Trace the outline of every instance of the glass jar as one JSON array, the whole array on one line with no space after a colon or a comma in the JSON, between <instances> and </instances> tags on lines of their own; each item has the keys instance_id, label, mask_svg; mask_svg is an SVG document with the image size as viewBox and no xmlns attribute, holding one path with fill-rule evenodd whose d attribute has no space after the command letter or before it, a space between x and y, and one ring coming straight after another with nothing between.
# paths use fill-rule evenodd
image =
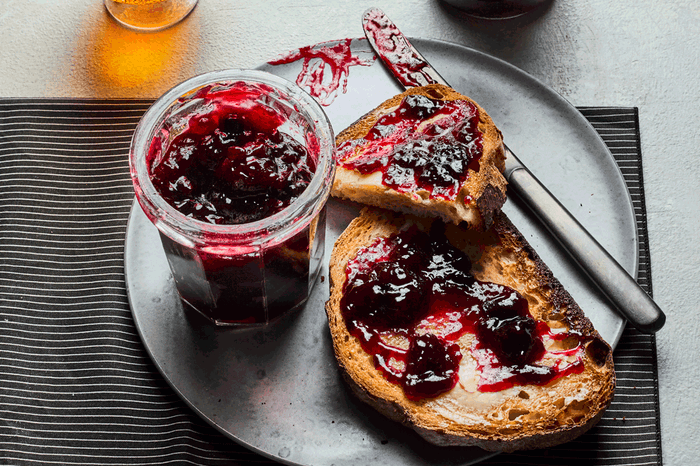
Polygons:
<instances>
[{"instance_id":1,"label":"glass jar","mask_svg":"<svg viewBox=\"0 0 700 466\"><path fill-rule=\"evenodd\" d=\"M228 70L207 73L190 79L178 85L159 98L143 116L134 133L130 151L130 169L138 203L159 232L177 290L185 303L218 325L243 327L264 325L303 305L316 282L324 254L326 217L325 208L335 172L335 146L332 128L322 108L313 98L293 83L266 72L251 70ZM154 185L153 172L156 161L162 159L177 136L187 131L191 122L217 110L212 95L232 95L226 111L234 111L236 118L247 118L250 108L264 109L254 119L270 120L268 126L286 134L305 147L309 157L315 162L315 169L305 189L283 209L261 219L239 224L216 224L186 215L168 202ZM257 121L264 128L268 123Z\"/></svg>"}]
</instances>

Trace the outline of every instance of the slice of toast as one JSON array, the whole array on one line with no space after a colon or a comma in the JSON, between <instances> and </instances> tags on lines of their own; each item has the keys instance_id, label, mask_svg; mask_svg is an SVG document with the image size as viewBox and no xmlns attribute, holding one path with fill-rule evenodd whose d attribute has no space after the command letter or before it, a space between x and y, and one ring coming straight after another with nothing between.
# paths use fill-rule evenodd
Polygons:
<instances>
[{"instance_id":1,"label":"slice of toast","mask_svg":"<svg viewBox=\"0 0 700 466\"><path fill-rule=\"evenodd\" d=\"M611 348L599 335L582 311L503 212L497 214L489 231L480 232L432 219L400 214L367 206L337 240L330 259L331 293L326 308L335 354L342 374L358 397L385 415L412 428L431 443L448 446L477 446L489 451L507 451L548 447L571 440L595 425L613 398L615 376ZM440 300L426 300L407 293L410 311L392 316L374 341L376 351L366 349L373 322L387 322L381 314L387 307L369 297L369 302L357 300L356 290L371 274L358 279L357 270L393 260L380 245L395 244L398 232L418 231L414 236L401 236L404 245L428 231L437 244L444 240L453 246L468 258L469 274L488 289L490 282L516 291L526 302L534 330L531 346L541 340L544 353L527 360L502 356L497 347L517 340L518 334L497 335L492 349L481 340L492 334L470 330L462 333L446 330L452 320L444 318L457 309L458 297L441 309ZM408 390L401 371L409 372L410 362L388 361L386 347L398 354L409 346L407 335L416 335L430 332L451 343L444 345L454 353L457 345L461 356L457 371L450 373L454 384L427 395ZM531 378L527 372L547 371L560 373L550 379ZM427 302L427 314L408 315L414 307ZM499 315L497 306L482 311L482 316ZM454 280L447 275L435 281L438 287ZM494 325L493 320L480 320L482 328ZM363 305L370 313L349 312ZM509 374L517 372L525 377L512 379ZM438 368L423 373L439 374ZM407 332L398 331L397 326L407 328Z\"/></svg>"},{"instance_id":2,"label":"slice of toast","mask_svg":"<svg viewBox=\"0 0 700 466\"><path fill-rule=\"evenodd\" d=\"M446 86L435 84L410 89L384 102L336 136L338 151L338 166L331 195L361 203L424 216L438 216L447 222L457 223L464 222L467 226L480 229L487 227L506 199L506 181L503 175L505 156L502 135L486 111L471 99ZM437 102L450 102L468 107L472 113L461 108L462 113L420 114L409 127L384 124L409 96L422 96ZM405 169L394 170L401 163L396 161L397 151L411 154L411 144L427 144L439 140L450 149L440 151L432 147L419 163L427 163L431 169L411 168L414 179L409 182L402 178L403 184L387 182L388 177L395 181L397 176L381 172L382 168L404 177ZM450 184L450 188L436 188L431 180L434 171L440 176L451 176L450 167L457 167L458 177L452 184L441 178L440 183ZM456 135L462 129L470 142L456 141L449 135L453 130ZM374 171L369 172L358 170L358 161L366 167L372 164ZM373 138L374 133L382 136Z\"/></svg>"}]
</instances>

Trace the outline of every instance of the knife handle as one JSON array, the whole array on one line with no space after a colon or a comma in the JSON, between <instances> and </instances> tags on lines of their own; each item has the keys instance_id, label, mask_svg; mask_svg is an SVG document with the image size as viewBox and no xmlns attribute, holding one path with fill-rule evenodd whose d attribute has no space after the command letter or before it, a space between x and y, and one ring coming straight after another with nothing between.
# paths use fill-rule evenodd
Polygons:
<instances>
[{"instance_id":1,"label":"knife handle","mask_svg":"<svg viewBox=\"0 0 700 466\"><path fill-rule=\"evenodd\" d=\"M509 187L535 214L612 304L629 322L632 326L645 333L653 333L662 328L667 317L652 299L624 269L586 230L568 211L537 179L517 158L510 150L506 148L506 170L504 174L509 183Z\"/></svg>"}]
</instances>

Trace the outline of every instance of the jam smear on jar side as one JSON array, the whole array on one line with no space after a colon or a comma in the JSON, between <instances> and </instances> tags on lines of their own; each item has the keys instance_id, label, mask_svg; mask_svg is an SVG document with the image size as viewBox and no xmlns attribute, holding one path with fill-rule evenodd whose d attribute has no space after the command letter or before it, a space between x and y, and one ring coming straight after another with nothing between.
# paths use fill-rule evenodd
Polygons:
<instances>
[{"instance_id":1,"label":"jam smear on jar side","mask_svg":"<svg viewBox=\"0 0 700 466\"><path fill-rule=\"evenodd\" d=\"M364 139L349 141L338 146L338 160L343 167L365 175L379 171L382 175L382 182L387 186L400 192L408 192L422 189L429 192L431 198L454 200L468 177L468 170L478 171L480 159L483 152L483 135L478 128L479 118L478 108L471 102L463 100L442 101L421 95L409 95L404 98L398 108L380 118L371 129Z\"/></svg>"},{"instance_id":2,"label":"jam smear on jar side","mask_svg":"<svg viewBox=\"0 0 700 466\"><path fill-rule=\"evenodd\" d=\"M286 120L285 116L258 102L263 93L272 92L263 85L250 86L243 82L237 82L228 87L208 86L198 91L194 98L207 99L205 111L188 116L182 131L169 141L169 130L162 130L151 144L148 161L152 183L162 197L184 215L203 222L230 225L254 222L278 213L299 197L309 184L316 170L315 155L306 146L280 130ZM321 217L283 243L264 248L253 245L241 245L221 247L197 246L192 250L161 234L168 260L177 264L178 273L173 274L182 299L210 319L223 324L265 323L284 313L306 299L309 287L309 264L318 250L318 242L313 231L317 221L326 221Z\"/></svg>"},{"instance_id":3,"label":"jam smear on jar side","mask_svg":"<svg viewBox=\"0 0 700 466\"><path fill-rule=\"evenodd\" d=\"M544 385L560 377L583 370L581 336L574 333L555 333L543 322L535 320L530 313L527 301L515 290L506 286L477 280L470 272L471 263L467 255L447 241L442 223L434 222L429 232L423 232L416 225L385 238L378 238L371 246L364 248L348 263L341 310L349 332L359 340L364 350L374 357L375 365L389 381L401 385L407 397L414 400L435 397L453 388L458 383L459 367L463 355L457 342L467 332L475 335L474 343L471 349L481 374L477 389L483 392L498 391L518 385ZM576 337L577 343L572 349L546 351L544 339L559 340ZM552 356L554 361L542 361L546 355Z\"/></svg>"}]
</instances>

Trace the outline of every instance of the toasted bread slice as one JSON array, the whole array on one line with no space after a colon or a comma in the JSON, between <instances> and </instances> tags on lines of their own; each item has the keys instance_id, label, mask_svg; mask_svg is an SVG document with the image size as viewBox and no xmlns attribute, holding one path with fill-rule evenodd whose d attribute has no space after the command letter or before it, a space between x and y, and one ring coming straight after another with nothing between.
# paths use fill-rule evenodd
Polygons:
<instances>
[{"instance_id":1,"label":"toasted bread slice","mask_svg":"<svg viewBox=\"0 0 700 466\"><path fill-rule=\"evenodd\" d=\"M338 166L332 190L332 196L353 200L361 203L424 216L440 216L444 221L455 223L465 222L467 226L479 229L487 228L494 215L499 211L506 199L506 181L502 174L505 162L504 147L501 133L484 109L471 99L446 86L435 84L427 86L412 88L386 101L336 136L336 144L338 148ZM379 120L395 111L406 97L417 95L444 102L457 101L467 102L475 109L478 132L474 133L479 139L469 156L478 159L462 172L466 179L459 179L448 196L442 196L425 184L405 187L390 186L383 179L381 172L362 173L348 163L359 157L364 157L369 153L376 153L377 144L385 147L403 139L388 137L384 133L378 142L366 139ZM419 128L410 128L409 140L434 138L427 129L434 121L427 116ZM450 124L453 128L466 126L467 119L455 117ZM465 159L464 153L453 152L451 156L461 160ZM428 163L435 164L435 151L431 151ZM448 159L442 163L450 166L456 159ZM388 148L396 151L396 146Z\"/></svg>"},{"instance_id":2,"label":"toasted bread slice","mask_svg":"<svg viewBox=\"0 0 700 466\"><path fill-rule=\"evenodd\" d=\"M507 451L548 447L571 440L595 425L613 398L615 376L611 348L600 336L578 306L502 211L495 216L492 227L484 233L430 219L400 214L367 206L339 237L332 252L330 263L331 294L326 309L336 357L343 375L356 395L385 415L412 428L433 444L449 446L477 446L489 451ZM517 291L527 302L527 307L538 328L545 329L542 339L545 354L529 367L579 367L573 371L565 371L548 382L499 384L499 379L486 379L489 362L484 363L484 350L476 333L466 332L455 341L461 353L456 386L434 396L409 397L401 383L390 381L376 356L367 352L357 333L352 333L343 299L348 293L348 265L380 238L389 238L412 225L425 232L438 226L444 229L444 239L468 256L471 264L470 274L479 281L504 285ZM385 343L402 347L402 334L386 335ZM376 256L368 263L378 263L382 260ZM442 332L437 324L436 335Z\"/></svg>"}]
</instances>

